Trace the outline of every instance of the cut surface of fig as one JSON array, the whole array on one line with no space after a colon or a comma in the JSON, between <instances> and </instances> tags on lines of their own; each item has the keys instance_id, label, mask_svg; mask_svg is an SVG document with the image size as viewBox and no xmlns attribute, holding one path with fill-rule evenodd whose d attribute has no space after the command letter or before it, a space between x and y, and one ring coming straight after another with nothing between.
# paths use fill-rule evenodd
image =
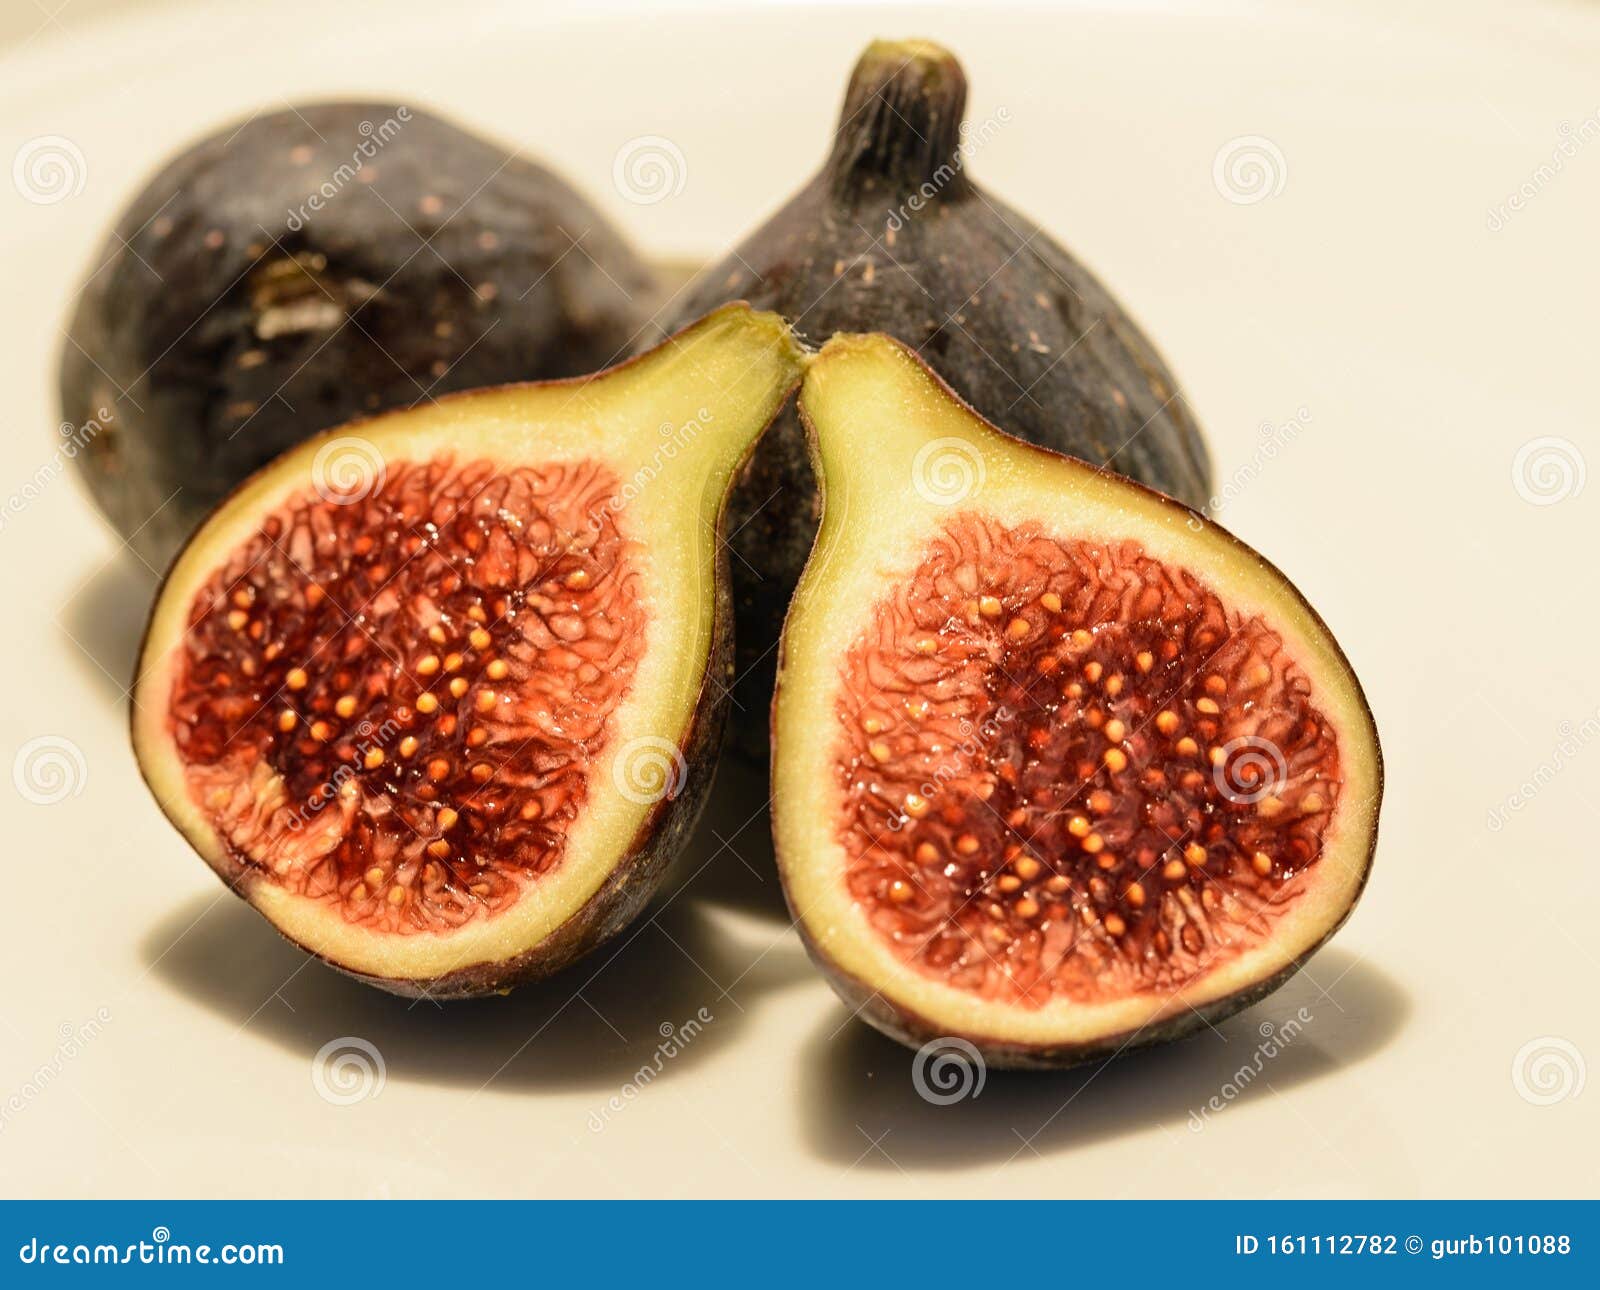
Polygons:
<instances>
[{"instance_id":1,"label":"cut surface of fig","mask_svg":"<svg viewBox=\"0 0 1600 1290\"><path fill-rule=\"evenodd\" d=\"M623 926L642 905L698 810L717 733L728 627L716 536L729 479L794 382L800 357L778 319L732 306L626 366L584 381L479 391L346 427L302 446L258 474L211 516L178 561L154 612L135 694L134 739L144 772L163 807L213 867L293 940L341 967L394 989L440 995L483 992L550 971Z\"/></svg>"},{"instance_id":2,"label":"cut surface of fig","mask_svg":"<svg viewBox=\"0 0 1600 1290\"><path fill-rule=\"evenodd\" d=\"M1327 630L1285 578L1247 547L1170 499L1002 435L954 398L908 351L883 337L838 337L811 365L801 397L826 498L821 534L786 625L775 715L774 830L786 891L812 952L866 1018L905 1041L959 1034L1002 1063L1060 1064L1177 1034L1238 1009L1281 982L1346 916L1366 879L1375 833L1382 763L1360 687Z\"/></svg>"},{"instance_id":3,"label":"cut surface of fig","mask_svg":"<svg viewBox=\"0 0 1600 1290\"><path fill-rule=\"evenodd\" d=\"M587 800L589 767L606 752L613 714L630 691L648 625L640 562L607 502L621 490L615 471L590 459L501 470L488 460L461 466L443 454L426 463L401 463L365 498L353 504L312 494L291 499L197 591L169 702L168 723L192 796L207 808L227 845L292 894L327 900L352 922L400 934L451 928L514 904L523 886L557 869L568 831Z\"/></svg>"}]
</instances>

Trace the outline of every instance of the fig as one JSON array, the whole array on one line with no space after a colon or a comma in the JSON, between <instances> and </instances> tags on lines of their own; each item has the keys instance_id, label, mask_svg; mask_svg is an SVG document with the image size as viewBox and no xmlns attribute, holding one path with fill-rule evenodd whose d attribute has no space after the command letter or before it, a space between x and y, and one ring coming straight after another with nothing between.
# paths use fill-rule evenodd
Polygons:
<instances>
[{"instance_id":1,"label":"fig","mask_svg":"<svg viewBox=\"0 0 1600 1290\"><path fill-rule=\"evenodd\" d=\"M552 972L623 928L644 906L703 805L724 713L730 613L719 529L731 477L796 382L801 354L778 318L734 305L721 310L642 357L591 378L466 392L343 427L301 444L249 479L208 517L172 565L148 624L133 696L132 737L139 765L161 808L213 871L293 942L338 968L394 992L444 998L493 992Z\"/></svg>"},{"instance_id":2,"label":"fig","mask_svg":"<svg viewBox=\"0 0 1600 1290\"><path fill-rule=\"evenodd\" d=\"M907 1044L958 1036L996 1065L1060 1066L1179 1035L1232 1014L1283 983L1348 916L1368 877L1376 836L1383 767L1375 727L1357 678L1322 620L1278 570L1240 541L1174 500L1076 460L1007 437L959 400L909 349L883 336L838 336L809 365L799 400L824 498L821 530L785 623L774 713L774 839L785 892L809 949L844 999L873 1025Z\"/></svg>"},{"instance_id":3,"label":"fig","mask_svg":"<svg viewBox=\"0 0 1600 1290\"><path fill-rule=\"evenodd\" d=\"M574 376L598 370L632 348L647 314L653 282L641 262L589 204L551 171L427 112L388 102L318 102L258 115L197 141L156 175L118 218L81 291L59 365L60 398L65 422L103 421L90 451L77 456L96 504L140 556L160 570L210 509L244 477L311 433L365 414L427 402L446 392L506 382Z\"/></svg>"},{"instance_id":4,"label":"fig","mask_svg":"<svg viewBox=\"0 0 1600 1290\"><path fill-rule=\"evenodd\" d=\"M1110 293L1048 234L972 182L965 163L998 124L963 134L968 81L954 55L929 41L877 41L854 68L829 156L819 173L763 226L687 291L676 317L689 320L726 300L743 299L781 314L805 334L825 338L836 332L884 332L910 345L979 412L1014 436L1100 464L1201 508L1213 490L1202 436L1162 359ZM816 497L799 420L786 411L753 458L729 505L740 673L734 700L746 714L765 711L775 666L774 641L816 530ZM765 758L765 729L754 719L735 729L733 744L749 758Z\"/></svg>"}]
</instances>

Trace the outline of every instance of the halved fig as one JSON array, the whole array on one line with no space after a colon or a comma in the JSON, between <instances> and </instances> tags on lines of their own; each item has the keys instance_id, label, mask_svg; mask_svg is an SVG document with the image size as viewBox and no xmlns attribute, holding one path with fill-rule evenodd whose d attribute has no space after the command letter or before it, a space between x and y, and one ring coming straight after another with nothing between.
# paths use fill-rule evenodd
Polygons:
<instances>
[{"instance_id":1,"label":"halved fig","mask_svg":"<svg viewBox=\"0 0 1600 1290\"><path fill-rule=\"evenodd\" d=\"M177 559L152 613L134 692L133 741L143 773L164 811L216 873L290 939L335 966L394 992L444 997L483 994L549 973L624 927L642 908L701 808L721 727L729 645L727 583L718 530L731 478L796 382L801 356L780 320L739 305L720 310L637 360L587 379L480 390L340 428L297 447L246 482L211 515Z\"/></svg>"},{"instance_id":2,"label":"halved fig","mask_svg":"<svg viewBox=\"0 0 1600 1290\"><path fill-rule=\"evenodd\" d=\"M1179 1035L1235 1012L1280 985L1347 917L1369 874L1381 788L1381 751L1361 687L1324 623L1280 572L1241 542L1179 503L1099 469L1004 436L956 398L909 350L884 336L839 336L810 363L799 399L825 501L821 530L786 621L774 713L774 834L785 891L809 949L846 1001L873 1025L908 1044L950 1035L973 1042L992 1064L1056 1066Z\"/></svg>"}]
</instances>

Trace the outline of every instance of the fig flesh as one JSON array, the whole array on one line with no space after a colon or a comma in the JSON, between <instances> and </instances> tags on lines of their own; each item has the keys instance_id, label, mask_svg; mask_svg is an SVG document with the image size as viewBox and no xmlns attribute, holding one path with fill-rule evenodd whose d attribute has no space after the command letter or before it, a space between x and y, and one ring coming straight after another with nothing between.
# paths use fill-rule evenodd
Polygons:
<instances>
[{"instance_id":1,"label":"fig flesh","mask_svg":"<svg viewBox=\"0 0 1600 1290\"><path fill-rule=\"evenodd\" d=\"M641 909L695 820L707 788L724 712L729 616L719 528L730 479L797 380L801 355L778 318L731 305L630 363L588 379L469 392L341 428L300 445L253 477L212 513L176 561L152 613L134 693L132 735L141 770L163 810L218 875L290 939L337 967L392 991L442 998L496 991L555 970L624 927Z\"/></svg>"},{"instance_id":2,"label":"fig flesh","mask_svg":"<svg viewBox=\"0 0 1600 1290\"><path fill-rule=\"evenodd\" d=\"M838 336L811 362L799 396L825 501L820 533L786 621L774 707L774 838L786 895L811 952L849 1004L877 1028L913 1046L938 1036L964 1037L996 1065L1065 1065L1181 1034L1235 1012L1282 983L1347 917L1366 881L1375 842L1382 773L1377 735L1358 681L1325 625L1282 574L1245 545L1181 504L1103 471L1004 436L956 398L908 349L882 336Z\"/></svg>"},{"instance_id":3,"label":"fig flesh","mask_svg":"<svg viewBox=\"0 0 1600 1290\"><path fill-rule=\"evenodd\" d=\"M58 384L64 421L100 425L89 452L77 455L96 503L142 559L161 570L207 512L248 474L319 429L463 389L592 373L633 349L650 305L651 275L600 215L558 176L513 152L424 111L390 103L325 101L262 114L196 142L157 174L123 212L93 262L62 351Z\"/></svg>"},{"instance_id":4,"label":"fig flesh","mask_svg":"<svg viewBox=\"0 0 1600 1290\"><path fill-rule=\"evenodd\" d=\"M866 50L853 72L829 155L820 172L766 223L687 291L675 316L687 320L726 300L743 299L779 313L804 334L824 339L836 332L884 332L910 345L980 414L1022 439L1102 465L1200 508L1212 491L1209 459L1198 428L1161 356L1107 289L1047 233L980 187L965 166L978 142L963 135L968 81L954 55L929 41L879 41ZM751 461L729 505L740 669L734 702L751 715L764 710L776 667L772 646L816 531L817 501L801 424L786 410ZM765 730L752 718L731 741L748 758L765 759Z\"/></svg>"}]
</instances>

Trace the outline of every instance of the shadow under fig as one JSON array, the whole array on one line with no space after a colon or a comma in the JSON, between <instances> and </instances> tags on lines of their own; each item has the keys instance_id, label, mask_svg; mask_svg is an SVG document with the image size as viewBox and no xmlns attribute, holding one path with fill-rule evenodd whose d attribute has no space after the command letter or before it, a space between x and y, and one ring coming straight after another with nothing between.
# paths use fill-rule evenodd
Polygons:
<instances>
[{"instance_id":1,"label":"shadow under fig","mask_svg":"<svg viewBox=\"0 0 1600 1290\"><path fill-rule=\"evenodd\" d=\"M767 773L746 766L725 750L706 805L685 856L678 862L669 880L669 889L682 889L704 902L788 925L791 921L777 872L770 826L770 793Z\"/></svg>"},{"instance_id":2,"label":"shadow under fig","mask_svg":"<svg viewBox=\"0 0 1600 1290\"><path fill-rule=\"evenodd\" d=\"M1400 1029L1411 1008L1405 992L1375 965L1338 948L1325 949L1280 990L1219 1026L1168 1045L1130 1051L1122 1056L1059 1073L988 1070L978 1094L941 1106L919 1095L911 1075L915 1054L840 1010L832 1011L801 1057L802 1123L813 1152L837 1164L862 1168L956 1168L987 1160L998 1165L1019 1154L1060 1152L1164 1124L1173 1132L1190 1133L1191 1121L1226 1084L1238 1089L1212 1117L1232 1115L1241 1106L1351 1066L1380 1050ZM1256 1066L1267 1024L1288 1038L1247 1080L1235 1080L1244 1065ZM1297 1032L1283 1028L1303 1007L1310 1019ZM935 1092L953 1087L933 1081Z\"/></svg>"},{"instance_id":3,"label":"shadow under fig","mask_svg":"<svg viewBox=\"0 0 1600 1290\"><path fill-rule=\"evenodd\" d=\"M142 634L158 588L158 580L148 567L124 549L89 577L75 592L70 600L57 611L57 622L68 651L80 663L89 679L109 698L122 703L125 687L132 686Z\"/></svg>"},{"instance_id":4,"label":"shadow under fig","mask_svg":"<svg viewBox=\"0 0 1600 1290\"><path fill-rule=\"evenodd\" d=\"M805 968L785 955L741 954L690 901L672 901L562 973L504 996L440 1003L392 996L338 973L289 944L243 901L222 893L189 902L150 931L142 948L153 975L228 1022L311 1059L330 1039L356 1035L381 1051L390 1077L479 1089L492 1080L497 1088L614 1090L656 1059L669 1025L685 1036L657 1074L661 1080L681 1076L738 1038L743 1012L759 994ZM724 984L737 981L737 996L724 994Z\"/></svg>"}]
</instances>

